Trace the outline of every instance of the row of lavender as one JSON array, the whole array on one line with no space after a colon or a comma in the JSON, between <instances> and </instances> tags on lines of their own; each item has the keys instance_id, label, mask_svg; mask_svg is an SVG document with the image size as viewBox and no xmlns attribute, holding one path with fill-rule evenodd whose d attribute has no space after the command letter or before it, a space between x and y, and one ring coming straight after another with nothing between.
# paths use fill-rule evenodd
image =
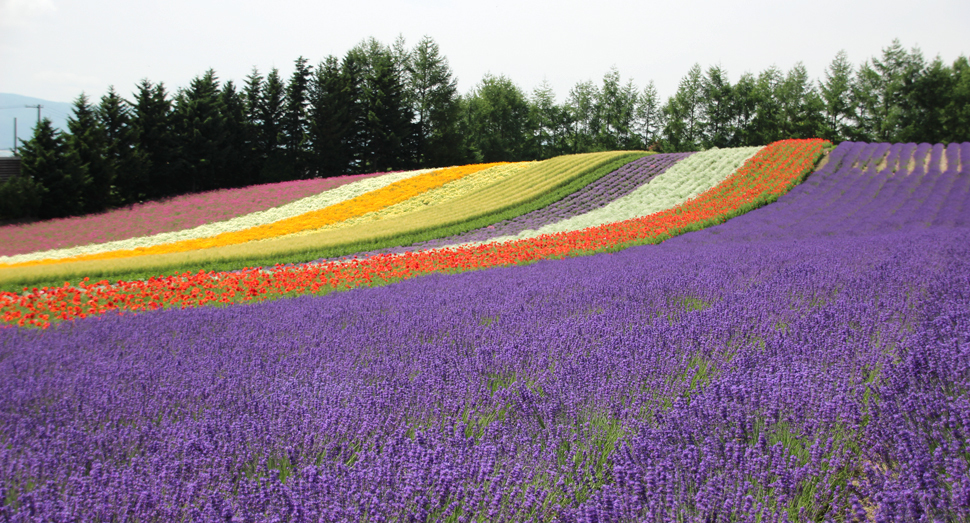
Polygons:
<instances>
[{"instance_id":1,"label":"row of lavender","mask_svg":"<svg viewBox=\"0 0 970 523\"><path fill-rule=\"evenodd\" d=\"M881 145L841 144L823 170L774 204L701 233L613 254L406 281L392 286L245 306L164 312L77 322L42 332L8 329L0 333L0 520L137 519L147 521L431 521L756 521L955 521L970 518L970 309L969 144L945 150L949 169L940 173L938 154L924 173L855 168L880 157Z\"/></svg>"},{"instance_id":2,"label":"row of lavender","mask_svg":"<svg viewBox=\"0 0 970 523\"><path fill-rule=\"evenodd\" d=\"M421 242L410 245L357 254L358 257L384 253L400 253L408 251L417 251L442 247L468 242L485 242L499 237L515 235L526 230L535 229L601 208L614 201L629 194L664 172L673 165L693 154L689 153L669 153L646 156L623 166L557 202L538 210L465 233Z\"/></svg>"}]
</instances>

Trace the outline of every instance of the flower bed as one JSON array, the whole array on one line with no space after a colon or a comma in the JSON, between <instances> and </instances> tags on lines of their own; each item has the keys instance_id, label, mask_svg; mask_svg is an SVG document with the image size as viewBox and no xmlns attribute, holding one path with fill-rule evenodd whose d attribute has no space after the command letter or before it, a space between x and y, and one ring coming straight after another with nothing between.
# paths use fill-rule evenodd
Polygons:
<instances>
[{"instance_id":1,"label":"flower bed","mask_svg":"<svg viewBox=\"0 0 970 523\"><path fill-rule=\"evenodd\" d=\"M50 220L28 224L0 226L0 258L22 254L96 244L190 229L206 224L225 221L237 217L274 208L354 182L388 174L384 173L366 174L265 184L236 189L227 189L181 196L163 201L142 203L96 215Z\"/></svg>"},{"instance_id":2,"label":"flower bed","mask_svg":"<svg viewBox=\"0 0 970 523\"><path fill-rule=\"evenodd\" d=\"M774 200L788 190L810 171L821 152L823 140L790 140L775 143L763 149L719 185L682 205L646 217L568 233L562 233L515 241L395 255L379 255L361 259L264 270L252 269L231 273L200 273L110 285L106 282L35 290L22 296L11 293L0 294L0 321L25 325L47 326L52 321L102 314L114 310L140 311L169 307L188 307L259 300L284 295L311 293L369 285L379 282L394 281L432 272L459 271L533 262L545 258L554 258L605 250L614 250L638 243L656 243L677 234L719 222Z\"/></svg>"}]
</instances>

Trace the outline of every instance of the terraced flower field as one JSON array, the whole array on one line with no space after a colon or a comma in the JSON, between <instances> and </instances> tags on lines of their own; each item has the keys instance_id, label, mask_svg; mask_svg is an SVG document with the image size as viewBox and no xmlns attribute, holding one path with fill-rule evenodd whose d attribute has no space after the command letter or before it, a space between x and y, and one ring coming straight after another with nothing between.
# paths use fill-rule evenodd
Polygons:
<instances>
[{"instance_id":1,"label":"terraced flower field","mask_svg":"<svg viewBox=\"0 0 970 523\"><path fill-rule=\"evenodd\" d=\"M522 169L559 179L524 201L565 190L541 206L513 205L515 217L493 212L484 226L472 216L463 231L436 229L453 246L242 272L188 274L121 284L93 283L4 295L3 321L43 327L57 313L100 316L52 323L47 329L0 328L0 520L279 521L960 521L970 519L970 145L841 143L816 167L823 143L796 141L768 145L692 198L624 221L495 243L462 234L519 226L528 217L555 224L645 190L686 160L663 156L598 158L575 168L571 177L552 173L578 160ZM524 182L515 173L475 192L478 200L523 190ZM230 304L390 281L389 285L240 305ZM421 208L373 224L438 215ZM639 172L635 189L621 184L619 173Z\"/></svg>"}]
</instances>

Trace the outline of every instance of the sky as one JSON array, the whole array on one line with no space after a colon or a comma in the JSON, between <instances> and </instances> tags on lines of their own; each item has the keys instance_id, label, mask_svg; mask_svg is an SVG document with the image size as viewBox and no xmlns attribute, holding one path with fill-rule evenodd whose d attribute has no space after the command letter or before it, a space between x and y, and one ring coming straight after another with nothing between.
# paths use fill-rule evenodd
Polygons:
<instances>
[{"instance_id":1,"label":"sky","mask_svg":"<svg viewBox=\"0 0 970 523\"><path fill-rule=\"evenodd\" d=\"M142 78L164 83L171 93L211 67L220 79L242 83L255 65L263 74L275 66L286 79L299 55L315 65L331 54L341 57L352 47L370 36L389 45L400 35L410 47L424 36L431 36L447 58L462 94L471 90L485 74L506 75L528 93L547 81L561 103L575 84L589 79L599 83L610 68L617 68L624 83L631 79L641 89L652 79L662 100L672 95L692 64L723 67L733 83L744 72L756 73L774 65L785 71L801 60L812 78L821 78L838 51L845 50L854 66L877 56L897 37L906 48L919 47L928 59L938 55L947 63L970 52L965 22L970 19L970 2L949 0L857 2L842 0L732 2L708 0L664 1L485 0L477 3L436 0L274 1L256 0L171 0L164 2L121 0L0 0L0 93L13 93L52 101L71 102L83 91L97 101L112 84L127 99ZM7 125L4 111L0 108L0 125Z\"/></svg>"}]
</instances>

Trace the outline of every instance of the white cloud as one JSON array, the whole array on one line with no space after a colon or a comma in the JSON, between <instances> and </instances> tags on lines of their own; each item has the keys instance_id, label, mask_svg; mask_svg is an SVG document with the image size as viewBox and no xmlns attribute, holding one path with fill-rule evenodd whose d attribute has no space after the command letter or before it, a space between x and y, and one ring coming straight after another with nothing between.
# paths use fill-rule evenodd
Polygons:
<instances>
[{"instance_id":1,"label":"white cloud","mask_svg":"<svg viewBox=\"0 0 970 523\"><path fill-rule=\"evenodd\" d=\"M10 27L26 25L28 20L33 17L54 12L57 10L52 0L0 0L0 26L6 26Z\"/></svg>"}]
</instances>

